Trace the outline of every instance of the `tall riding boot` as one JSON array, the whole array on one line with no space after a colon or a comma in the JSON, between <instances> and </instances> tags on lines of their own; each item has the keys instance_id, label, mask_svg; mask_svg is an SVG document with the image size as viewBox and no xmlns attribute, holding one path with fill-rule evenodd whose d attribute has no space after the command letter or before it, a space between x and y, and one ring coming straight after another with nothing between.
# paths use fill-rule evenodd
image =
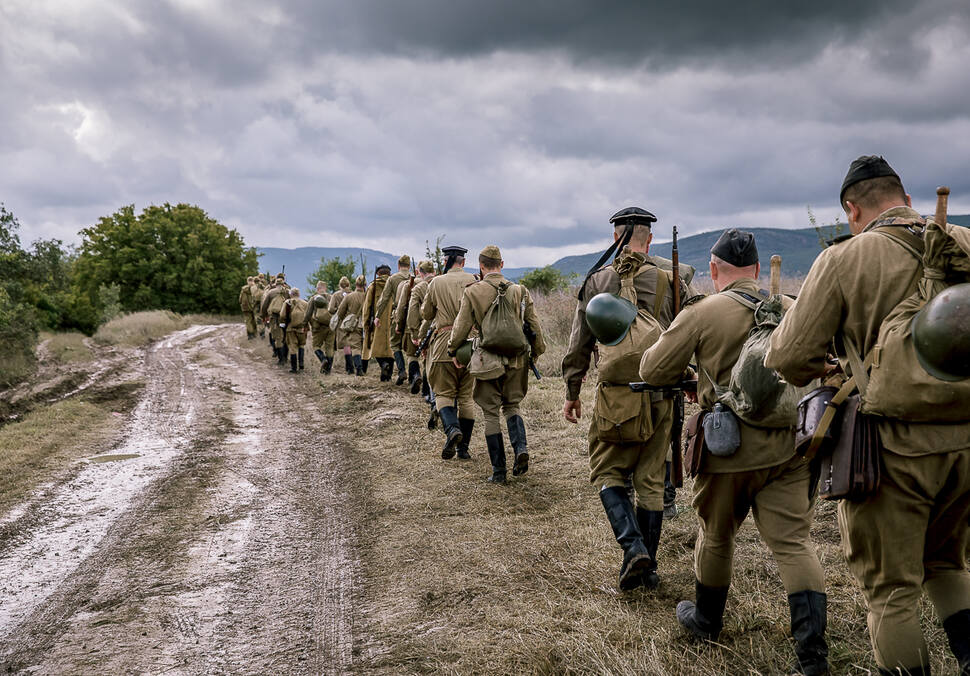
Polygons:
<instances>
[{"instance_id":1,"label":"tall riding boot","mask_svg":"<svg viewBox=\"0 0 970 676\"><path fill-rule=\"evenodd\" d=\"M503 438L501 433L487 436L486 441L487 449L492 467L492 475L486 480L495 483L500 483L504 484L506 481L506 457Z\"/></svg>"},{"instance_id":2,"label":"tall riding boot","mask_svg":"<svg viewBox=\"0 0 970 676\"><path fill-rule=\"evenodd\" d=\"M326 357L321 367L321 372L326 375L330 375L332 371L333 363L334 360L333 357Z\"/></svg>"},{"instance_id":3,"label":"tall riding boot","mask_svg":"<svg viewBox=\"0 0 970 676\"><path fill-rule=\"evenodd\" d=\"M397 386L403 385L407 378L407 367L402 350L398 350L393 353L394 361L398 370L398 377L395 383Z\"/></svg>"},{"instance_id":4,"label":"tall riding boot","mask_svg":"<svg viewBox=\"0 0 970 676\"><path fill-rule=\"evenodd\" d=\"M604 487L600 492L600 497L617 541L624 551L624 555L619 575L619 586L621 590L630 590L642 585L642 576L650 566L651 560L638 525L632 504L624 487Z\"/></svg>"},{"instance_id":5,"label":"tall riding boot","mask_svg":"<svg viewBox=\"0 0 970 676\"><path fill-rule=\"evenodd\" d=\"M411 394L417 394L422 390L421 372L419 362L413 361L408 364L408 375L410 391Z\"/></svg>"},{"instance_id":6,"label":"tall riding boot","mask_svg":"<svg viewBox=\"0 0 970 676\"><path fill-rule=\"evenodd\" d=\"M290 372L293 373L297 373L297 354L290 354L290 363L291 367Z\"/></svg>"},{"instance_id":7,"label":"tall riding boot","mask_svg":"<svg viewBox=\"0 0 970 676\"><path fill-rule=\"evenodd\" d=\"M393 359L385 358L379 358L378 362L380 366L380 382L387 382L391 381L393 377L394 363Z\"/></svg>"},{"instance_id":8,"label":"tall riding boot","mask_svg":"<svg viewBox=\"0 0 970 676\"><path fill-rule=\"evenodd\" d=\"M722 628L723 615L729 587L709 587L696 580L696 602L682 601L677 605L676 616L680 624L692 634L696 639L715 641L719 635Z\"/></svg>"},{"instance_id":9,"label":"tall riding boot","mask_svg":"<svg viewBox=\"0 0 970 676\"><path fill-rule=\"evenodd\" d=\"M427 427L429 430L433 430L437 427L439 418L439 414L434 403L430 403L430 411L429 418L427 423Z\"/></svg>"},{"instance_id":10,"label":"tall riding boot","mask_svg":"<svg viewBox=\"0 0 970 676\"><path fill-rule=\"evenodd\" d=\"M317 357L321 364L322 365L325 361L326 357L323 352L323 351L319 349L315 349L314 352L315 356Z\"/></svg>"},{"instance_id":11,"label":"tall riding boot","mask_svg":"<svg viewBox=\"0 0 970 676\"><path fill-rule=\"evenodd\" d=\"M458 422L462 435L462 440L457 447L457 457L460 459L470 459L469 446L475 423L475 419L459 418Z\"/></svg>"},{"instance_id":12,"label":"tall riding boot","mask_svg":"<svg viewBox=\"0 0 970 676\"><path fill-rule=\"evenodd\" d=\"M429 404L433 404L432 392L428 381L426 375L422 375L422 386L421 391L424 398Z\"/></svg>"},{"instance_id":13,"label":"tall riding boot","mask_svg":"<svg viewBox=\"0 0 970 676\"><path fill-rule=\"evenodd\" d=\"M519 415L513 415L507 419L507 425L509 436L510 444L514 452L514 462L512 474L516 476L526 473L528 470L529 456L527 445L525 424L523 418Z\"/></svg>"},{"instance_id":14,"label":"tall riding boot","mask_svg":"<svg viewBox=\"0 0 970 676\"><path fill-rule=\"evenodd\" d=\"M948 638L951 649L961 669L960 676L970 676L970 609L965 609L953 614L943 621L943 626Z\"/></svg>"},{"instance_id":15,"label":"tall riding boot","mask_svg":"<svg viewBox=\"0 0 970 676\"><path fill-rule=\"evenodd\" d=\"M366 374L368 369L369 360L363 359L361 356L361 363L363 374Z\"/></svg>"},{"instance_id":16,"label":"tall riding boot","mask_svg":"<svg viewBox=\"0 0 970 676\"><path fill-rule=\"evenodd\" d=\"M345 354L345 367L347 375L355 375L355 366L354 361L352 356L348 354Z\"/></svg>"},{"instance_id":17,"label":"tall riding boot","mask_svg":"<svg viewBox=\"0 0 970 676\"><path fill-rule=\"evenodd\" d=\"M289 354L289 350L288 346L284 344L281 348L280 355L281 355L280 362L280 366L285 366L286 361Z\"/></svg>"},{"instance_id":18,"label":"tall riding boot","mask_svg":"<svg viewBox=\"0 0 970 676\"><path fill-rule=\"evenodd\" d=\"M665 464L665 472L663 498L663 515L665 519L671 519L677 517L676 496L676 489L672 482L671 475L672 463L668 460Z\"/></svg>"},{"instance_id":19,"label":"tall riding boot","mask_svg":"<svg viewBox=\"0 0 970 676\"><path fill-rule=\"evenodd\" d=\"M788 595L790 610L792 635L796 642L795 650L797 659L794 672L809 676L821 676L829 673L827 659L828 652L825 636L827 617L826 609L827 599L826 594L814 591L806 590Z\"/></svg>"},{"instance_id":20,"label":"tall riding boot","mask_svg":"<svg viewBox=\"0 0 970 676\"><path fill-rule=\"evenodd\" d=\"M305 366L304 360L305 352L305 348L298 348L298 361L300 370L304 370Z\"/></svg>"},{"instance_id":21,"label":"tall riding boot","mask_svg":"<svg viewBox=\"0 0 970 676\"><path fill-rule=\"evenodd\" d=\"M457 415L457 409L453 405L439 409L439 413L441 420L447 439L441 453L442 459L449 459L455 456L458 444L463 440L462 433Z\"/></svg>"},{"instance_id":22,"label":"tall riding boot","mask_svg":"<svg viewBox=\"0 0 970 676\"><path fill-rule=\"evenodd\" d=\"M360 355L353 355L352 358L354 367L355 375L361 378L365 373L362 360Z\"/></svg>"},{"instance_id":23,"label":"tall riding boot","mask_svg":"<svg viewBox=\"0 0 970 676\"><path fill-rule=\"evenodd\" d=\"M651 511L638 506L636 512L638 524L647 550L651 559L650 565L642 577L644 586L648 589L656 589L660 584L660 579L657 570L657 554L664 516L664 511Z\"/></svg>"}]
</instances>

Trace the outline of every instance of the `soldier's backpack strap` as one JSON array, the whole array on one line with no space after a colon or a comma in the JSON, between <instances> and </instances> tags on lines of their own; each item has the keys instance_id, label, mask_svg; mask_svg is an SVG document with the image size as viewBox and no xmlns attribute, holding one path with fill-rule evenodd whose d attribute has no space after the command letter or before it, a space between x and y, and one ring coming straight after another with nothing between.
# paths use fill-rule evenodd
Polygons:
<instances>
[{"instance_id":1,"label":"soldier's backpack strap","mask_svg":"<svg viewBox=\"0 0 970 676\"><path fill-rule=\"evenodd\" d=\"M744 292L732 289L724 292L725 295L733 299L742 305L754 311L763 299L756 297Z\"/></svg>"},{"instance_id":2,"label":"soldier's backpack strap","mask_svg":"<svg viewBox=\"0 0 970 676\"><path fill-rule=\"evenodd\" d=\"M666 295L671 284L671 279L666 271L662 270L659 266L656 267L657 273L657 277L653 315L656 319L660 319L660 315Z\"/></svg>"}]
</instances>

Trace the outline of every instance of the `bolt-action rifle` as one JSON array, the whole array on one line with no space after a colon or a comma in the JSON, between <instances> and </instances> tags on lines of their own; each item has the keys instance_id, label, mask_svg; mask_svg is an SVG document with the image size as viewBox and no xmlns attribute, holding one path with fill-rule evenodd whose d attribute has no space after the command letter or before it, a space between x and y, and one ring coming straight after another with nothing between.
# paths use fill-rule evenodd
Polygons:
<instances>
[{"instance_id":1,"label":"bolt-action rifle","mask_svg":"<svg viewBox=\"0 0 970 676\"><path fill-rule=\"evenodd\" d=\"M374 277L370 289L373 290L370 301L367 318L364 326L365 330L365 351L369 351L372 345L374 331L373 320L374 322L377 300L376 284L377 278L377 268L375 268Z\"/></svg>"},{"instance_id":2,"label":"bolt-action rifle","mask_svg":"<svg viewBox=\"0 0 970 676\"><path fill-rule=\"evenodd\" d=\"M401 314L401 318L396 327L396 333L403 336L406 331L408 313L406 308L409 307L413 289L416 281L417 272L414 261L412 258L411 267L411 275L408 283L408 287L403 302L405 310Z\"/></svg>"},{"instance_id":3,"label":"bolt-action rifle","mask_svg":"<svg viewBox=\"0 0 970 676\"><path fill-rule=\"evenodd\" d=\"M672 462L671 467L671 482L676 487L682 487L683 480L682 430L685 417L685 405L684 388L673 391L673 400L674 406L671 437ZM677 227L672 226L672 247L671 254L673 285L673 299L672 322L682 309L681 284L681 279L679 271L679 257ZM694 392L696 392L696 381L694 381Z\"/></svg>"},{"instance_id":4,"label":"bolt-action rifle","mask_svg":"<svg viewBox=\"0 0 970 676\"><path fill-rule=\"evenodd\" d=\"M523 331L531 346L535 342L536 336L530 325L527 321L523 321ZM529 367L536 379L541 381L542 377L535 363L535 361L530 348L529 361Z\"/></svg>"}]
</instances>

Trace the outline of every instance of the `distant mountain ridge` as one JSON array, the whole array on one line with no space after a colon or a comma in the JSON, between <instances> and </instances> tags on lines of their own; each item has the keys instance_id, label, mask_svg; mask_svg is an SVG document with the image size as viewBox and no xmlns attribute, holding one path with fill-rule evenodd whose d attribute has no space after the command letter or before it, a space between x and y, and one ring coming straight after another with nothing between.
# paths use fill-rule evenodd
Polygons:
<instances>
[{"instance_id":1,"label":"distant mountain ridge","mask_svg":"<svg viewBox=\"0 0 970 676\"><path fill-rule=\"evenodd\" d=\"M287 278L302 288L307 287L306 278L319 267L322 258L358 259L362 253L368 269L366 276L370 279L376 266L386 264L396 271L397 255L365 248L303 247L292 249L256 247L261 256L259 267L261 271L279 272L285 264ZM805 275L823 247L820 237L828 239L834 236L837 226L827 225L818 227L822 234L814 228L791 229L771 228L754 228L748 229L755 235L762 264L766 266L770 257L776 254L781 256L784 275ZM706 274L711 248L722 231L717 230L680 238L678 243L680 263L693 266L700 274ZM558 260L551 266L568 275L573 273L582 277L601 255L601 251L582 255L568 256ZM669 258L671 253L671 242L651 246L651 254ZM511 279L519 279L534 267L506 268L506 275ZM970 215L952 215L947 218L950 223L970 228ZM603 250L609 245L608 230L604 233ZM848 233L848 225L842 224L842 233ZM470 266L477 267L477 261L473 261Z\"/></svg>"}]
</instances>

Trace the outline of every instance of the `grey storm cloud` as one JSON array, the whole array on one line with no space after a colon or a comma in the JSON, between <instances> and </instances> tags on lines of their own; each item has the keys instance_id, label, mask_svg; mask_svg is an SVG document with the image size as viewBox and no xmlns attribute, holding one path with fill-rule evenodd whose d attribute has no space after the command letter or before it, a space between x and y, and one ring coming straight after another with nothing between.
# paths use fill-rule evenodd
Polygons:
<instances>
[{"instance_id":1,"label":"grey storm cloud","mask_svg":"<svg viewBox=\"0 0 970 676\"><path fill-rule=\"evenodd\" d=\"M715 2L650 3L570 0L467 2L451 0L288 2L201 0L126 2L9 0L0 9L0 197L24 224L25 236L76 239L76 232L127 203L193 202L261 246L358 245L412 252L440 232L470 247L499 243L511 265L541 263L599 247L611 212L638 203L661 216L659 236L673 223L687 233L725 226L804 227L809 204L824 222L838 215L837 189L849 160L860 154L883 153L901 173L917 204L929 210L936 184L950 183L953 208L970 208L970 111L968 14L965 2Z\"/></svg>"}]
</instances>

